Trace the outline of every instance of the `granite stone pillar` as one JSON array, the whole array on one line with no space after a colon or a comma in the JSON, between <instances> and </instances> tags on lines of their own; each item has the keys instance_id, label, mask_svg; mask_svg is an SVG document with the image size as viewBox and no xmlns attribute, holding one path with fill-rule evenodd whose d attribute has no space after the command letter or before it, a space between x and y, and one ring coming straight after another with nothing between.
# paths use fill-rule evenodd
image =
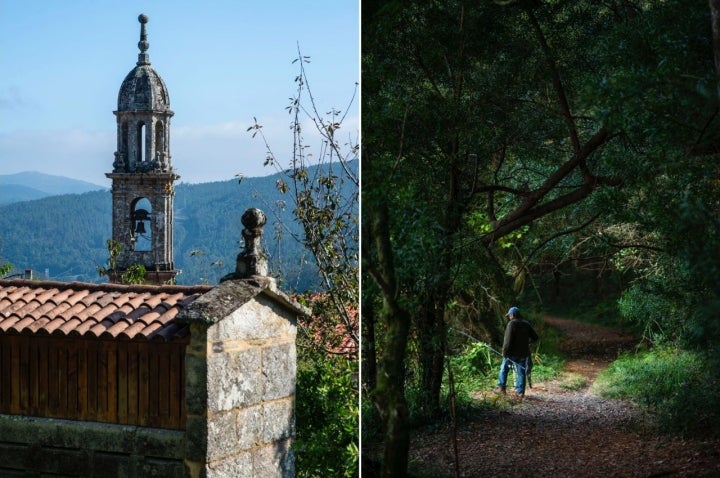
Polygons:
<instances>
[{"instance_id":1,"label":"granite stone pillar","mask_svg":"<svg viewBox=\"0 0 720 478\"><path fill-rule=\"evenodd\" d=\"M305 310L277 289L273 279L258 275L241 278L250 269L244 268L195 301L178 320L190 324L191 340L186 350L186 389L187 417L185 465L191 478L246 477L295 477L295 467L292 443L295 432L296 326L298 316L306 314ZM255 235L243 232L248 241ZM257 255L251 258L257 265Z\"/></svg>"}]
</instances>

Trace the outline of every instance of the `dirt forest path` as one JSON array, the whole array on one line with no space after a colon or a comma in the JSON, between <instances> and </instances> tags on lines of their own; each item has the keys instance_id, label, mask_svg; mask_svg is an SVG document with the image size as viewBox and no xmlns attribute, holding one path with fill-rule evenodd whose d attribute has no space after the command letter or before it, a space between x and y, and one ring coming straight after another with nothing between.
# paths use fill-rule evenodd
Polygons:
<instances>
[{"instance_id":1,"label":"dirt forest path","mask_svg":"<svg viewBox=\"0 0 720 478\"><path fill-rule=\"evenodd\" d=\"M589 392L589 388L598 373L606 367L619 351L634 346L633 338L616 330L556 317L545 317L545 323L563 332L562 349L568 356L567 372L584 376L585 385L573 390L562 387L560 381L536 383L521 402L509 401L509 408L481 413L475 419L458 423L457 442L461 477L552 477L556 478L573 477L720 477L720 443L686 440L658 435L652 431L649 418L631 404L622 401L603 399ZM427 433L419 434L411 440L411 459L423 473L419 476L454 476L454 454L450 426Z\"/></svg>"}]
</instances>

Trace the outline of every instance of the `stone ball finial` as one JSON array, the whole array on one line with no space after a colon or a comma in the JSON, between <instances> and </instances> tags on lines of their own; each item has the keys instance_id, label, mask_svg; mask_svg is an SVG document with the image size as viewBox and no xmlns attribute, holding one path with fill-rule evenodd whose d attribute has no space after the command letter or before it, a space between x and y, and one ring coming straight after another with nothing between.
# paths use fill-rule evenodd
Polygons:
<instances>
[{"instance_id":1,"label":"stone ball finial","mask_svg":"<svg viewBox=\"0 0 720 478\"><path fill-rule=\"evenodd\" d=\"M257 280L261 277L267 280L274 280L268 277L268 259L261 245L261 239L263 235L263 226L267 223L267 218L265 214L262 210L255 208L249 208L243 214L241 218L241 222L244 227L242 231L242 238L244 242L244 248L237 256L235 272L227 275L220 280L249 279Z\"/></svg>"},{"instance_id":2,"label":"stone ball finial","mask_svg":"<svg viewBox=\"0 0 720 478\"><path fill-rule=\"evenodd\" d=\"M139 21L141 25L140 40L138 43L138 47L140 51L138 59L138 65L150 65L149 58L146 52L149 48L149 43L147 39L146 27L145 26L149 19L148 15L144 14L140 14L138 17L138 21Z\"/></svg>"},{"instance_id":3,"label":"stone ball finial","mask_svg":"<svg viewBox=\"0 0 720 478\"><path fill-rule=\"evenodd\" d=\"M242 234L244 242L244 250L237 256L236 271L236 276L242 278L246 278L254 276L267 276L268 269L267 260L261 246L260 241L263 234L262 228L267 223L267 218L262 210L255 208L250 208L245 211L242 216L241 221L244 227Z\"/></svg>"},{"instance_id":4,"label":"stone ball finial","mask_svg":"<svg viewBox=\"0 0 720 478\"><path fill-rule=\"evenodd\" d=\"M267 219L263 211L259 209L255 208L249 208L242 216L241 221L244 227L250 229L262 228L266 223Z\"/></svg>"}]
</instances>

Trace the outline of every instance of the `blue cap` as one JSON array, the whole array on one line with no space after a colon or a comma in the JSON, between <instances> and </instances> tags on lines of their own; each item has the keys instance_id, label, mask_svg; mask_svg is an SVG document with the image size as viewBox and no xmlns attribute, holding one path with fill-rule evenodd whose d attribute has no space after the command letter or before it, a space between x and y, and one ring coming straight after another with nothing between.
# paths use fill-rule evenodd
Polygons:
<instances>
[{"instance_id":1,"label":"blue cap","mask_svg":"<svg viewBox=\"0 0 720 478\"><path fill-rule=\"evenodd\" d=\"M517 315L519 312L519 308L514 306L510 308L507 313L506 316L513 314L513 315Z\"/></svg>"}]
</instances>

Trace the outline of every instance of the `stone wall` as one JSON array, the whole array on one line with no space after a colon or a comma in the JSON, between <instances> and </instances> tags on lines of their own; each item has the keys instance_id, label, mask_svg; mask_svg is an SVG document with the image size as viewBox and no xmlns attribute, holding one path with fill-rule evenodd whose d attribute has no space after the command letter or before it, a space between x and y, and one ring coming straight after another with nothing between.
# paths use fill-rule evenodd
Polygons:
<instances>
[{"instance_id":1,"label":"stone wall","mask_svg":"<svg viewBox=\"0 0 720 478\"><path fill-rule=\"evenodd\" d=\"M0 415L0 476L4 478L22 477L26 478L79 476L88 477L182 477L186 471L183 463L185 435L183 431L156 429L88 422L15 416Z\"/></svg>"},{"instance_id":2,"label":"stone wall","mask_svg":"<svg viewBox=\"0 0 720 478\"><path fill-rule=\"evenodd\" d=\"M294 456L291 447L295 431L294 396L295 392L296 358L295 340L297 311L276 300L271 290L243 281L229 281L221 284L192 305L187 319L191 326L191 341L186 354L187 414L187 441L186 462L191 478L248 477L292 477L295 471ZM234 310L226 305L244 303Z\"/></svg>"}]
</instances>

